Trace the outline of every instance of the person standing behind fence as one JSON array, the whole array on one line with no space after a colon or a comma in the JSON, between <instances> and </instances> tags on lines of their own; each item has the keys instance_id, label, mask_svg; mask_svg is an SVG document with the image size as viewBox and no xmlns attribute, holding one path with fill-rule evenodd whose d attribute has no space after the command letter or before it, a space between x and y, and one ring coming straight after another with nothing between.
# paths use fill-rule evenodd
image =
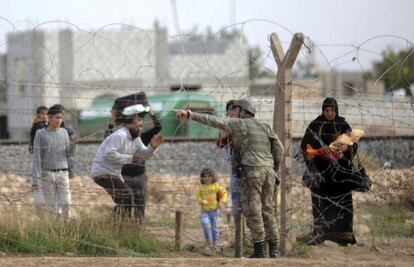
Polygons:
<instances>
[{"instance_id":1,"label":"person standing behind fence","mask_svg":"<svg viewBox=\"0 0 414 267\"><path fill-rule=\"evenodd\" d=\"M30 132L29 149L29 153L33 155L33 145L36 132L41 129L46 128L48 124L48 108L45 106L39 106L36 111L36 116L32 121L32 126ZM41 213L44 205L44 198L42 192L39 190L35 190L33 197L33 203L36 209Z\"/></svg>"},{"instance_id":2,"label":"person standing behind fence","mask_svg":"<svg viewBox=\"0 0 414 267\"><path fill-rule=\"evenodd\" d=\"M224 154L225 160L230 162L232 168L230 182L231 195L232 205L232 213L234 222L236 222L238 216L240 216L242 211L241 206L241 200L240 177L240 173L237 167L237 163L235 161L234 152L234 148L231 135L227 132L222 130L220 133L218 138L216 142L217 146L224 149ZM233 107L235 100L231 100L226 103L226 112L228 117L233 118L239 117L237 111Z\"/></svg>"},{"instance_id":3,"label":"person standing behind fence","mask_svg":"<svg viewBox=\"0 0 414 267\"><path fill-rule=\"evenodd\" d=\"M77 143L75 144L79 143L80 137L78 133L73 129L71 127L65 126L67 125L63 122L62 121L61 127L65 129L68 133L69 137L71 141L72 142ZM72 157L71 156L68 160L68 167L69 177L70 179L74 178L74 162ZM63 106L62 107L63 109Z\"/></svg>"},{"instance_id":4,"label":"person standing behind fence","mask_svg":"<svg viewBox=\"0 0 414 267\"><path fill-rule=\"evenodd\" d=\"M122 176L121 171L123 165L139 162L141 160L150 158L155 150L163 141L163 136L160 134L153 136L148 147L144 145L139 135L142 129L142 119L149 110L141 104L125 107L121 114L121 120L124 126L108 136L99 147L91 166L91 175L96 183L105 189L117 205L115 212L122 216L130 216L132 212L133 201L133 193L131 189L125 182Z\"/></svg>"},{"instance_id":5,"label":"person standing behind fence","mask_svg":"<svg viewBox=\"0 0 414 267\"><path fill-rule=\"evenodd\" d=\"M32 127L30 131L29 151L32 155L33 151L33 144L36 132L40 129L46 128L48 125L48 108L45 106L41 106L37 108L36 113L36 117L33 119L32 123ZM78 143L80 138L79 134L77 133L71 128L65 125L66 124L62 121L60 127L66 130L68 133L70 140L74 142L74 143ZM74 177L73 168L74 165L71 158L70 158L68 163L69 167L68 166L69 172L69 178L73 178ZM59 104L55 104L55 108L62 108L62 110L65 110L63 106Z\"/></svg>"},{"instance_id":6,"label":"person standing behind fence","mask_svg":"<svg viewBox=\"0 0 414 267\"><path fill-rule=\"evenodd\" d=\"M148 178L147 178L145 166L145 160L142 159L137 161L136 163L127 164L123 165L121 173L123 177L126 184L132 189L134 197L133 207L134 211L134 215L135 215L141 223L145 215L147 193L146 191ZM152 119L153 127L146 131L141 134L140 137L144 145L148 146L153 136L161 132L162 128L160 122L157 117L153 113L149 113ZM111 112L112 116L112 119L104 133L105 138L112 134L115 124L116 116L116 112L113 108Z\"/></svg>"},{"instance_id":7,"label":"person standing behind fence","mask_svg":"<svg viewBox=\"0 0 414 267\"><path fill-rule=\"evenodd\" d=\"M279 256L277 244L278 238L274 210L274 201L276 185L278 181L277 172L282 159L283 151L283 147L277 135L273 133L269 125L260 122L254 118L255 113L255 109L249 101L243 99L234 101L233 109L237 109L238 118L219 118L211 115L192 112L189 110L175 110L177 118L182 119L191 119L200 123L227 131L232 135L236 154L237 165L241 172L241 198L243 214L246 218L247 225L250 230L254 249L251 258L265 258L264 242L267 241L269 248L269 257L275 258Z\"/></svg>"},{"instance_id":8,"label":"person standing behind fence","mask_svg":"<svg viewBox=\"0 0 414 267\"><path fill-rule=\"evenodd\" d=\"M222 186L218 184L217 179L215 172L210 169L206 168L201 171L200 176L200 180L201 184L197 192L196 198L197 202L201 205L201 214L200 218L203 229L205 240L205 246L212 249L217 250L219 243L219 231L220 209L221 203L225 203L227 200L227 192Z\"/></svg>"},{"instance_id":9,"label":"person standing behind fence","mask_svg":"<svg viewBox=\"0 0 414 267\"><path fill-rule=\"evenodd\" d=\"M39 106L36 111L36 116L32 121L32 126L30 132L29 151L32 155L33 151L33 144L35 136L37 130L42 129L47 127L48 117L48 108L45 106Z\"/></svg>"},{"instance_id":10,"label":"person standing behind fence","mask_svg":"<svg viewBox=\"0 0 414 267\"><path fill-rule=\"evenodd\" d=\"M64 117L64 110L62 106L57 104L49 108L48 113L48 127L41 129L36 132L33 145L33 159L32 182L32 187L34 191L40 191L44 197L45 205L45 210L66 218L70 218L70 209L71 197L69 185L68 164L68 160L73 154L76 147L75 143L70 141L69 136L66 130L60 127Z\"/></svg>"},{"instance_id":11,"label":"person standing behind fence","mask_svg":"<svg viewBox=\"0 0 414 267\"><path fill-rule=\"evenodd\" d=\"M322 108L322 114L312 121L306 130L301 143L301 150L303 154L307 168L303 178L305 185L310 188L312 195L313 233L298 237L297 240L312 245L320 244L327 239L338 243L342 245L352 244L356 243L355 237L353 233L353 212L352 191L348 184L343 182L350 180L353 169L352 160L357 150L357 144L348 147L341 158L337 159L333 158L321 158L312 156L307 153L307 147L309 146L315 149L324 148L329 156L329 146L339 135L351 132L351 128L344 118L339 116L337 101L333 98L329 97L323 101Z\"/></svg>"}]
</instances>

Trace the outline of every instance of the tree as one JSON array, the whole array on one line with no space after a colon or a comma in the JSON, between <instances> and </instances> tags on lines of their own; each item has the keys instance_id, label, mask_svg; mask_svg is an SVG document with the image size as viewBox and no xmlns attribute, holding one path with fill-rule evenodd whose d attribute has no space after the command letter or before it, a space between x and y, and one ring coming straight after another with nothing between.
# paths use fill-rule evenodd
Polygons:
<instances>
[{"instance_id":1,"label":"tree","mask_svg":"<svg viewBox=\"0 0 414 267\"><path fill-rule=\"evenodd\" d=\"M382 80L385 85L386 91L392 91L396 89L403 88L406 90L407 95L410 95L410 85L414 83L414 47L396 52L392 50L388 50L383 53L383 60L375 64L375 76L369 73L365 76L372 79L373 76Z\"/></svg>"},{"instance_id":2,"label":"tree","mask_svg":"<svg viewBox=\"0 0 414 267\"><path fill-rule=\"evenodd\" d=\"M263 53L260 48L261 47L255 46L249 48L249 78L252 80L259 78L268 77L272 77L275 75L271 71L265 68L263 64Z\"/></svg>"}]
</instances>

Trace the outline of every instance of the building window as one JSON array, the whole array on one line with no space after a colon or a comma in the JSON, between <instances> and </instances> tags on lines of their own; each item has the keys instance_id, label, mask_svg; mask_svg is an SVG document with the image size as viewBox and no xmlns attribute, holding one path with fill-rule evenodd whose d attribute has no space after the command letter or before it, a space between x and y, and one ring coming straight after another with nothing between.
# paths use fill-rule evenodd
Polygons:
<instances>
[{"instance_id":1,"label":"building window","mask_svg":"<svg viewBox=\"0 0 414 267\"><path fill-rule=\"evenodd\" d=\"M3 115L0 115L0 139L8 139L9 137L9 135L7 127L7 116Z\"/></svg>"},{"instance_id":2,"label":"building window","mask_svg":"<svg viewBox=\"0 0 414 267\"><path fill-rule=\"evenodd\" d=\"M16 70L16 84L17 86L18 92L22 97L25 93L26 85L26 71L27 73L26 66L26 60L22 58L18 58L15 60Z\"/></svg>"}]
</instances>

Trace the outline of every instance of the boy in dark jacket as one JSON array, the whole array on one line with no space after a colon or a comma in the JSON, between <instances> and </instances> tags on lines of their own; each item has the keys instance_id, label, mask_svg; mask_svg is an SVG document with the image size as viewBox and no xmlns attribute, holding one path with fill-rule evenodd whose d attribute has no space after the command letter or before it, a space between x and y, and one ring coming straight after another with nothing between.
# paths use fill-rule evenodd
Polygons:
<instances>
[{"instance_id":1,"label":"boy in dark jacket","mask_svg":"<svg viewBox=\"0 0 414 267\"><path fill-rule=\"evenodd\" d=\"M33 152L33 144L35 136L37 130L42 129L47 127L48 117L47 112L48 114L48 108L45 106L39 106L36 111L36 116L32 121L32 126L30 132L29 152L32 154Z\"/></svg>"}]
</instances>

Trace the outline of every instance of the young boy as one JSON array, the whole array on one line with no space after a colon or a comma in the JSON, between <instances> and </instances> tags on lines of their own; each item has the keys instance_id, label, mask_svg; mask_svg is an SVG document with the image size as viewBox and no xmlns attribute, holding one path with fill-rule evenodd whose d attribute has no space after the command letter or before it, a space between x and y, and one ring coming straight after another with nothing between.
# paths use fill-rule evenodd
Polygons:
<instances>
[{"instance_id":1,"label":"young boy","mask_svg":"<svg viewBox=\"0 0 414 267\"><path fill-rule=\"evenodd\" d=\"M69 206L71 201L71 197L69 187L68 160L73 154L76 146L74 142L70 142L69 136L66 130L60 127L64 117L64 110L62 106L57 104L49 108L48 113L48 127L37 131L35 135L33 147L33 159L32 186L34 191L38 191L43 194L45 203L45 209L55 214L66 218L70 218L70 210Z\"/></svg>"},{"instance_id":2,"label":"young boy","mask_svg":"<svg viewBox=\"0 0 414 267\"><path fill-rule=\"evenodd\" d=\"M29 152L33 154L33 144L35 136L37 130L42 129L47 127L48 117L48 108L45 106L39 106L36 111L36 116L32 121L32 126L30 132Z\"/></svg>"}]
</instances>

